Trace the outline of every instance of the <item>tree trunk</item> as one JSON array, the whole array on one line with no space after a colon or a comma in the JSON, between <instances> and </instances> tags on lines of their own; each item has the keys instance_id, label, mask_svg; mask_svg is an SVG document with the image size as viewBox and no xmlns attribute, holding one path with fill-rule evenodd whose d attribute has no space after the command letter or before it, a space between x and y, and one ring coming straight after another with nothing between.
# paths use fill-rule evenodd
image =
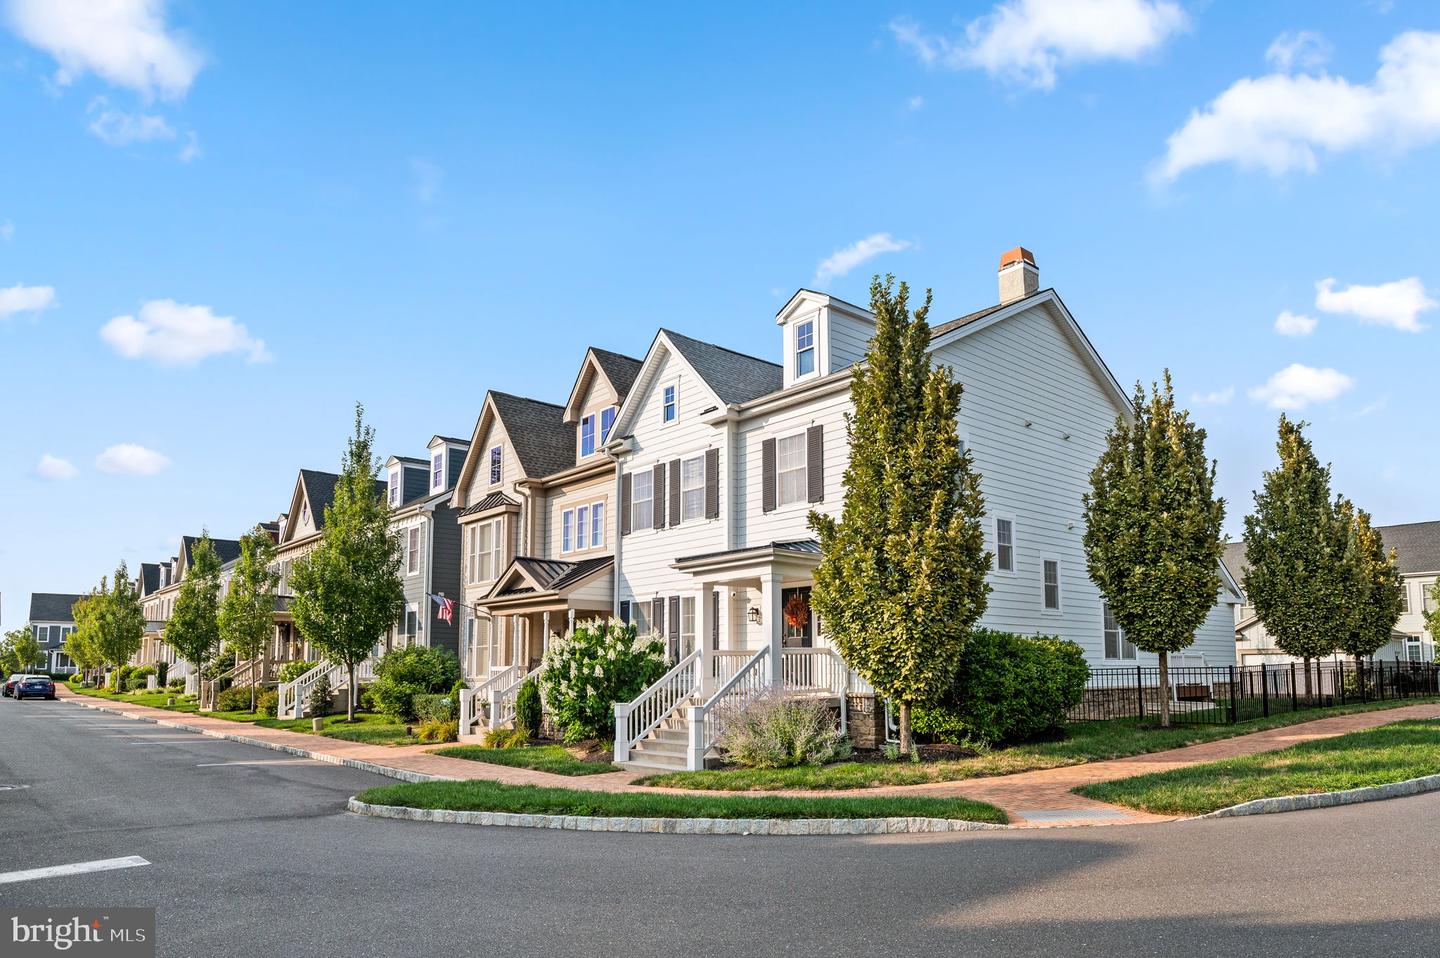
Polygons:
<instances>
[{"instance_id":1,"label":"tree trunk","mask_svg":"<svg viewBox=\"0 0 1440 958\"><path fill-rule=\"evenodd\" d=\"M1160 720L1162 728L1169 728L1171 724L1171 705L1168 655L1168 651L1162 651L1158 654L1160 693Z\"/></svg>"},{"instance_id":2,"label":"tree trunk","mask_svg":"<svg viewBox=\"0 0 1440 958\"><path fill-rule=\"evenodd\" d=\"M349 686L347 690L347 722L351 723L355 722L356 688L355 676L356 668L354 661L347 663L349 682Z\"/></svg>"},{"instance_id":3,"label":"tree trunk","mask_svg":"<svg viewBox=\"0 0 1440 958\"><path fill-rule=\"evenodd\" d=\"M256 679L256 663L252 657L250 670L251 686L251 694L250 711L253 715L256 711L256 690L257 686Z\"/></svg>"},{"instance_id":4,"label":"tree trunk","mask_svg":"<svg viewBox=\"0 0 1440 958\"><path fill-rule=\"evenodd\" d=\"M899 726L899 746L902 753L908 757L912 749L911 726L911 706L903 701L900 705Z\"/></svg>"},{"instance_id":5,"label":"tree trunk","mask_svg":"<svg viewBox=\"0 0 1440 958\"><path fill-rule=\"evenodd\" d=\"M1303 662L1305 694L1307 705L1313 705L1313 690L1311 664L1311 658L1305 657Z\"/></svg>"}]
</instances>

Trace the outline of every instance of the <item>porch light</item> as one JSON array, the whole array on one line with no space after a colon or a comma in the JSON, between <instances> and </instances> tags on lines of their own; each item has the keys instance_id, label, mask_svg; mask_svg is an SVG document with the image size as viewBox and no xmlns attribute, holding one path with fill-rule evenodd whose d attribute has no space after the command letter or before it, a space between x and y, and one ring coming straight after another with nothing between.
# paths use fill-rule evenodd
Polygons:
<instances>
[{"instance_id":1,"label":"porch light","mask_svg":"<svg viewBox=\"0 0 1440 958\"><path fill-rule=\"evenodd\" d=\"M761 624L761 609L757 606L750 606L747 612L747 616L750 622L757 625Z\"/></svg>"}]
</instances>

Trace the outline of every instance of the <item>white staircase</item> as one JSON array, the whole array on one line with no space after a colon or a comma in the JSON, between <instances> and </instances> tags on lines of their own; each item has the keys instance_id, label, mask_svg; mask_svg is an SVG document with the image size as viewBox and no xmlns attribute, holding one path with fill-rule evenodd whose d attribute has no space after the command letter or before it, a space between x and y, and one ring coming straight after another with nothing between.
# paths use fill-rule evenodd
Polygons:
<instances>
[{"instance_id":1,"label":"white staircase","mask_svg":"<svg viewBox=\"0 0 1440 958\"><path fill-rule=\"evenodd\" d=\"M349 671L343 663L333 663L327 660L321 662L292 682L281 684L278 688L277 717L284 719L303 718L309 706L310 696L323 677L327 681L332 692L349 689ZM357 685L367 684L374 679L375 657L371 655L356 665L355 676Z\"/></svg>"},{"instance_id":2,"label":"white staircase","mask_svg":"<svg viewBox=\"0 0 1440 958\"><path fill-rule=\"evenodd\" d=\"M478 736L483 730L491 727L490 718L494 711L492 707L492 694L513 685L519 674L519 667L512 665L494 673L487 678L478 680L460 693L458 705L459 715L459 736L463 742L467 736Z\"/></svg>"}]
</instances>

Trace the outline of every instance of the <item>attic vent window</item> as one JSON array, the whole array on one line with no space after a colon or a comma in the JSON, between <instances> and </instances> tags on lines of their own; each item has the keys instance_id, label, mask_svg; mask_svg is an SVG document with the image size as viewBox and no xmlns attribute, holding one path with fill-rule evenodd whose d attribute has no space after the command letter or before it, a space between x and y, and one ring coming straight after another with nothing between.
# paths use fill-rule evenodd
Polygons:
<instances>
[{"instance_id":1,"label":"attic vent window","mask_svg":"<svg viewBox=\"0 0 1440 958\"><path fill-rule=\"evenodd\" d=\"M795 331L795 349L796 377L802 377L815 372L814 320L810 320L797 324Z\"/></svg>"},{"instance_id":2,"label":"attic vent window","mask_svg":"<svg viewBox=\"0 0 1440 958\"><path fill-rule=\"evenodd\" d=\"M673 385L666 385L663 390L662 413L662 422L667 423L674 422L677 417L677 387Z\"/></svg>"}]
</instances>

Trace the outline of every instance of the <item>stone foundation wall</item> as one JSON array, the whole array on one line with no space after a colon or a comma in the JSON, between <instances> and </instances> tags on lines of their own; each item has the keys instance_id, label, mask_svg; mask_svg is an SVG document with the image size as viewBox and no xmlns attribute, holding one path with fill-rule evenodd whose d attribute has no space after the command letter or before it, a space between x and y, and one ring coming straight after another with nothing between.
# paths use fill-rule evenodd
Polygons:
<instances>
[{"instance_id":1,"label":"stone foundation wall","mask_svg":"<svg viewBox=\"0 0 1440 958\"><path fill-rule=\"evenodd\" d=\"M883 702L872 696L852 695L847 696L846 702L847 706L848 735L853 747L860 749L879 749L884 746L886 739L885 708Z\"/></svg>"}]
</instances>

